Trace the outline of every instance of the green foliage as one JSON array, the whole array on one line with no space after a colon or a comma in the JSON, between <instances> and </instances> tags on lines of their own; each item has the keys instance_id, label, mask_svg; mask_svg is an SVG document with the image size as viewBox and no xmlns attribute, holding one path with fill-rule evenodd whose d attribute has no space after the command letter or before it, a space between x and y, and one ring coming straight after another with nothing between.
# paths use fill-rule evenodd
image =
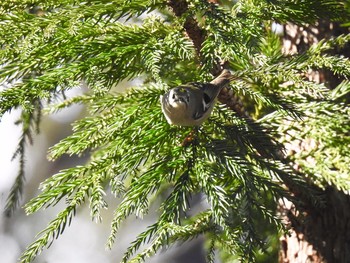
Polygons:
<instances>
[{"instance_id":1,"label":"green foliage","mask_svg":"<svg viewBox=\"0 0 350 263\"><path fill-rule=\"evenodd\" d=\"M22 126L22 131L18 146L12 158L12 161L18 157L19 157L19 171L14 183L10 190L10 192L6 201L5 212L9 217L13 212L18 205L20 198L22 194L25 177L25 151L27 141L31 144L33 143L32 136L33 131L39 133L39 127L41 115L41 109L42 107L40 101L34 101L34 111L28 112L23 110L19 120L15 123Z\"/></svg>"},{"instance_id":2,"label":"green foliage","mask_svg":"<svg viewBox=\"0 0 350 263\"><path fill-rule=\"evenodd\" d=\"M138 236L126 251L122 262L141 262L161 249L176 242L183 242L203 234L208 242L208 262L213 262L215 249L220 250L223 259L228 261L234 257L249 262L255 261L257 251L264 251L267 232L283 228L274 212L276 200L286 197L296 203L300 202L289 189L297 188L306 199L319 205L321 201L309 183L313 182L321 186L332 184L345 191L350 190L349 181L349 109L345 98L349 93L349 82L345 81L334 90L328 90L324 85L307 81L304 76L311 69L327 69L345 78L350 76L350 65L348 59L326 53L349 42L349 34L323 41L303 54L289 56L282 54L280 40L271 30L271 23L291 21L300 24L311 23L320 18L340 19L346 14L340 1L238 1L234 4L218 6L204 1L189 1L182 17L176 17L168 10L167 1L75 1L71 0L49 1L5 1L0 4L0 81L11 86L0 93L0 115L19 107L22 111L21 121L23 135L16 152L20 157L20 172L8 198L7 210L12 211L18 202L24 179L24 146L40 122L41 102L49 102L48 113L57 111L76 103L87 105L89 115L73 124L73 134L65 138L49 150L49 159L54 160L65 154L79 155L87 151L91 152L91 160L85 165L65 169L49 178L40 185L42 192L25 205L27 215L66 199L66 207L40 234L22 255L21 262L30 262L62 232L81 205L88 203L93 220L101 221L101 209L109 209L104 197L108 192L123 199L115 210L107 246L112 246L123 221L132 214L142 217L147 213L152 202L167 194L161 201L158 220ZM243 98L248 113L256 119L249 119L223 106L216 107L209 121L196 129L168 126L161 112L159 98L168 87L189 81L204 81L212 78L210 73L219 61L226 61L239 78L230 85L233 92ZM183 25L187 17L197 17L204 36L199 54ZM52 99L82 82L86 83L90 90L86 95L66 100L58 105L51 105ZM120 95L109 91L122 80L138 77L145 77L144 83ZM203 194L209 207L194 216L187 216L191 197L195 194ZM289 151L294 143L310 138L312 146L296 155L283 156L284 147ZM273 225L269 230L261 229L262 223ZM145 242L150 244L142 251L138 251ZM302 169L294 170L296 163Z\"/></svg>"}]
</instances>

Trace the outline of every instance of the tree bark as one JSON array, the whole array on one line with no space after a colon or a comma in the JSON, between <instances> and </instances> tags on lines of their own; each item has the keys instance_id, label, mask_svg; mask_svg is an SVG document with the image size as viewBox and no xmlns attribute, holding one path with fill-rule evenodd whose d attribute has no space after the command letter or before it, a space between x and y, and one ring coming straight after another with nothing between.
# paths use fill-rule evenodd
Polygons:
<instances>
[{"instance_id":1,"label":"tree bark","mask_svg":"<svg viewBox=\"0 0 350 263\"><path fill-rule=\"evenodd\" d=\"M332 187L328 187L325 191L325 207L320 209L314 206L303 209L301 216L297 211L293 205L284 205L282 207L284 218L291 227L290 233L281 237L281 248L279 262L288 263L304 263L308 262L319 263L323 262L334 263L346 263L350 262L350 196Z\"/></svg>"},{"instance_id":2,"label":"tree bark","mask_svg":"<svg viewBox=\"0 0 350 263\"><path fill-rule=\"evenodd\" d=\"M300 200L306 205L302 207L296 207L292 204L287 202L281 202L279 211L282 217L291 228L288 234L281 236L281 247L279 255L279 263L305 263L309 262L316 263L346 263L350 262L350 196L338 190L333 186L329 186L323 191L325 203L322 208L318 207L306 200ZM285 53L300 53L306 51L311 45L316 43L320 40L326 38L334 37L344 33L349 33L348 29L340 27L340 25L326 21L320 21L316 26L302 27L290 24L284 26L283 48ZM334 75L327 71L313 71L307 76L310 80L324 83L331 89L337 86L342 81L339 77ZM345 56L349 57L350 51L350 47L335 51Z\"/></svg>"}]
</instances>

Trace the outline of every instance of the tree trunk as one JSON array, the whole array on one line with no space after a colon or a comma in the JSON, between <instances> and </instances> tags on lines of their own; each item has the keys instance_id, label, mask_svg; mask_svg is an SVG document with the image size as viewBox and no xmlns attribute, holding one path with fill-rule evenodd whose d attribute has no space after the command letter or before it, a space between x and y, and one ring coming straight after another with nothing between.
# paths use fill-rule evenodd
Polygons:
<instances>
[{"instance_id":1,"label":"tree trunk","mask_svg":"<svg viewBox=\"0 0 350 263\"><path fill-rule=\"evenodd\" d=\"M323 191L325 198L325 203L322 208L318 207L306 200L302 200L306 207L296 207L292 204L287 202L280 203L280 212L282 217L291 228L288 234L281 237L281 249L279 255L279 262L288 263L305 263L310 262L317 263L321 262L336 263L346 263L350 262L350 196L343 193L331 185ZM342 28L337 24L324 21L320 21L317 26L301 27L290 24L285 25L285 29L283 41L285 53L300 53L308 49L313 44L324 38L328 38L349 32L346 28ZM308 78L314 81L326 83L329 88L335 88L342 80L326 71L320 71L318 72L310 72ZM350 48L345 48L340 51L342 55L349 57L350 52Z\"/></svg>"},{"instance_id":2,"label":"tree trunk","mask_svg":"<svg viewBox=\"0 0 350 263\"><path fill-rule=\"evenodd\" d=\"M292 229L288 235L284 235L281 239L281 248L279 262L288 263L305 263L309 262L318 263L324 262L333 263L345 263L350 262L350 196L343 193L337 190L333 187L329 187L324 191L326 204L322 209L313 206L303 209L303 214L300 218L293 205L283 206L284 216L285 220L289 223Z\"/></svg>"}]
</instances>

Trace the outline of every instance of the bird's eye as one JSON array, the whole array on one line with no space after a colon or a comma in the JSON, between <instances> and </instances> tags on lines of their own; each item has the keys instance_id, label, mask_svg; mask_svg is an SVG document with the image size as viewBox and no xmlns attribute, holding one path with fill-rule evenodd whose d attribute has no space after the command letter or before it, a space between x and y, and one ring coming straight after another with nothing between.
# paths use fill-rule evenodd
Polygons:
<instances>
[{"instance_id":1,"label":"bird's eye","mask_svg":"<svg viewBox=\"0 0 350 263\"><path fill-rule=\"evenodd\" d=\"M203 99L206 104L208 104L211 100L210 96L208 94L204 93L203 95Z\"/></svg>"}]
</instances>

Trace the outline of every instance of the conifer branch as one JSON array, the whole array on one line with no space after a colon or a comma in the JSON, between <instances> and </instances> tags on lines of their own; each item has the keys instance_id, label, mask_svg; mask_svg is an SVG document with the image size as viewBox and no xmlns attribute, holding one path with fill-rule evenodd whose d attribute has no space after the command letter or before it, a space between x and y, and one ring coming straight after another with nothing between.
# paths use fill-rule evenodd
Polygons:
<instances>
[{"instance_id":1,"label":"conifer branch","mask_svg":"<svg viewBox=\"0 0 350 263\"><path fill-rule=\"evenodd\" d=\"M65 209L57 215L57 217L49 223L49 225L42 231L37 235L42 235L36 241L27 247L25 251L22 255L20 259L20 263L28 263L32 262L37 255L40 254L44 247L50 246L54 239L58 237L60 233L62 233L67 225L69 225L76 210L76 205L70 205Z\"/></svg>"},{"instance_id":2,"label":"conifer branch","mask_svg":"<svg viewBox=\"0 0 350 263\"><path fill-rule=\"evenodd\" d=\"M39 133L39 127L41 116L41 109L42 107L40 101L34 101L32 111L28 111L22 110L20 118L16 123L17 125L21 125L22 131L21 137L16 150L12 157L12 161L16 159L19 155L19 170L14 183L11 188L6 201L5 208L5 213L7 216L11 216L18 206L20 202L22 195L24 186L25 178L25 150L27 145L33 143L33 133Z\"/></svg>"},{"instance_id":3,"label":"conifer branch","mask_svg":"<svg viewBox=\"0 0 350 263\"><path fill-rule=\"evenodd\" d=\"M107 245L109 249L118 237L117 233L123 222L132 214L141 217L149 212L150 205L156 200L160 201L160 214L155 223L137 236L124 255L123 262L141 262L161 249L177 242L183 242L202 235L209 240L208 260L213 261L215 250L253 262L256 249L263 249L264 234L259 231L262 225L273 225L278 229L284 229L275 215L275 201L279 198L287 198L299 206L323 207L322 188L332 183L346 192L349 188L349 148L349 119L348 98L350 84L347 80L331 91L323 84L316 83L304 78L310 69L326 69L347 79L349 75L350 67L346 58L332 54L333 50L350 42L349 34L322 41L302 54L286 55L281 52L281 43L270 27L272 21L292 21L300 24L313 22L320 18L336 19L345 12L340 3L328 0L314 1L231 1L224 5L214 1L113 0L108 2L96 0L86 2L66 0L54 1L4 0L0 5L1 22L0 27L0 82L8 83L9 88L0 92L0 115L17 107L21 108L22 137L17 151L20 158L20 175L24 172L24 148L40 123L41 103L48 102L46 113L52 113L76 103L85 104L89 115L73 124L73 133L50 148L48 156L53 161L65 154L77 156L89 151L91 158L85 165L65 169L47 179L40 185L41 193L24 207L28 215L66 200L66 207L48 225L22 255L21 262L31 262L46 247L61 234L81 205L88 203L92 220L101 221L101 210L109 207L104 197L109 191L123 199L115 210ZM161 111L158 98L170 87L193 81L207 81L220 70L218 65L232 69L238 77L229 88L223 89L219 99L224 105L216 107L207 122L197 129L168 126ZM53 98L83 82L90 88L87 94L52 105ZM123 93L115 94L110 90L124 79L131 79L144 76L142 84ZM20 197L24 177L19 175L9 195L7 208L10 212ZM311 137L317 147L309 147L299 155L289 155L290 144ZM191 198L194 194L203 196L207 207L194 216L189 216ZM311 158L322 165L311 166L307 160ZM42 8L36 11L32 7L33 2ZM297 172L293 167L294 163L301 167ZM141 245L150 245L138 253Z\"/></svg>"},{"instance_id":4,"label":"conifer branch","mask_svg":"<svg viewBox=\"0 0 350 263\"><path fill-rule=\"evenodd\" d=\"M180 17L186 14L185 22L184 22L183 26L186 31L187 34L192 41L196 49L197 55L200 56L201 52L202 45L204 40L205 33L204 29L200 28L197 21L196 20L193 16L194 15L187 14L189 11L188 4L186 0L182 0L178 1L174 0L169 0L168 3L169 5L172 9L175 15L175 16Z\"/></svg>"}]
</instances>

